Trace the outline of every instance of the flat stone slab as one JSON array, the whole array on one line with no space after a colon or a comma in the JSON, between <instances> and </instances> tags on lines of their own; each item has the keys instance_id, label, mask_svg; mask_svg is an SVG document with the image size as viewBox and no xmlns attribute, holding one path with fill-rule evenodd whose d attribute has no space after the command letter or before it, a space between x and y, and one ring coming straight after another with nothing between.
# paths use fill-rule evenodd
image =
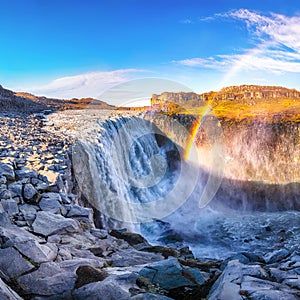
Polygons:
<instances>
[{"instance_id":1,"label":"flat stone slab","mask_svg":"<svg viewBox=\"0 0 300 300\"><path fill-rule=\"evenodd\" d=\"M67 215L67 217L85 217L91 219L92 219L93 211L91 208L85 208L78 205L73 205Z\"/></svg>"},{"instance_id":2,"label":"flat stone slab","mask_svg":"<svg viewBox=\"0 0 300 300\"><path fill-rule=\"evenodd\" d=\"M56 258L57 254L57 247L53 244L48 243L47 245L42 245L37 242L39 241L33 240L29 240L22 243L15 244L15 248L24 255L32 260L36 263L40 263L45 262L52 261Z\"/></svg>"},{"instance_id":3,"label":"flat stone slab","mask_svg":"<svg viewBox=\"0 0 300 300\"><path fill-rule=\"evenodd\" d=\"M6 248L12 246L14 246L16 243L23 242L30 240L36 240L39 238L24 229L12 224L8 224L8 225L4 227L0 227L0 238L4 241L6 241L2 244L2 248Z\"/></svg>"},{"instance_id":4,"label":"flat stone slab","mask_svg":"<svg viewBox=\"0 0 300 300\"><path fill-rule=\"evenodd\" d=\"M114 267L125 267L137 265L140 265L148 263L160 261L164 259L162 255L158 254L139 251L133 249L130 249L126 250L121 250L115 253L111 256L111 265Z\"/></svg>"},{"instance_id":5,"label":"flat stone slab","mask_svg":"<svg viewBox=\"0 0 300 300\"><path fill-rule=\"evenodd\" d=\"M39 202L39 206L43 211L47 211L53 213L57 213L60 211L61 207L61 205L59 201L61 198L59 194L51 193L46 193L48 194L44 195L43 196Z\"/></svg>"},{"instance_id":6,"label":"flat stone slab","mask_svg":"<svg viewBox=\"0 0 300 300\"><path fill-rule=\"evenodd\" d=\"M122 300L126 300L130 299L130 294L125 291L116 283L108 278L106 280L98 282L91 283L84 286L76 290L73 294L75 300L83 300L81 299L90 300L117 300L115 299Z\"/></svg>"},{"instance_id":7,"label":"flat stone slab","mask_svg":"<svg viewBox=\"0 0 300 300\"><path fill-rule=\"evenodd\" d=\"M68 295L74 287L76 279L76 275L74 273L65 271L56 264L52 262L42 264L38 270L28 274L22 276L17 279L17 281L20 286L26 293L30 294L34 294L42 296L61 295ZM60 299L64 299L62 296Z\"/></svg>"},{"instance_id":8,"label":"flat stone slab","mask_svg":"<svg viewBox=\"0 0 300 300\"><path fill-rule=\"evenodd\" d=\"M19 252L15 249L11 247L3 249L0 249L0 277L1 277L7 280L25 273L33 269L34 267L33 265L23 258Z\"/></svg>"},{"instance_id":9,"label":"flat stone slab","mask_svg":"<svg viewBox=\"0 0 300 300\"><path fill-rule=\"evenodd\" d=\"M168 290L186 286L192 287L204 284L205 280L199 269L182 266L179 263L177 259L172 257L172 258L151 264L143 268L139 273L140 275L145 277L149 279L153 283L163 288Z\"/></svg>"},{"instance_id":10,"label":"flat stone slab","mask_svg":"<svg viewBox=\"0 0 300 300\"><path fill-rule=\"evenodd\" d=\"M49 212L41 211L39 212L38 212L35 220L32 226L35 233L40 234L44 236L48 236L56 234L71 233L81 232L80 224L76 221L77 220L64 218L63 216L51 213Z\"/></svg>"}]
</instances>

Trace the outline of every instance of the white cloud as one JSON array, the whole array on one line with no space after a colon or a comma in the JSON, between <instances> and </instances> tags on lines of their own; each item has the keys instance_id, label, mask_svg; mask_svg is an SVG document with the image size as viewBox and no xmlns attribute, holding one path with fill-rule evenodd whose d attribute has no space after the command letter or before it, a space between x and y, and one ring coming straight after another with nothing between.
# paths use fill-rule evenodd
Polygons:
<instances>
[{"instance_id":1,"label":"white cloud","mask_svg":"<svg viewBox=\"0 0 300 300\"><path fill-rule=\"evenodd\" d=\"M26 88L26 90L34 94L66 99L75 98L91 97L96 98L100 96L104 91L116 85L127 81L137 77L137 75L141 75L146 70L134 69L121 69L119 70L109 71L93 72L87 73L71 76L59 78L53 81L46 85L36 87Z\"/></svg>"},{"instance_id":2,"label":"white cloud","mask_svg":"<svg viewBox=\"0 0 300 300\"><path fill-rule=\"evenodd\" d=\"M296 72L300 72L300 16L294 16L290 17L272 13L267 16L245 9L241 9L222 14L214 15L213 19L217 17L229 18L245 22L251 36L257 38L257 45L252 49L244 49L240 54L217 55L206 58L195 58L173 61L177 64L192 67L198 67L223 70L226 71L230 68L238 65L238 69L249 70L266 70L273 73Z\"/></svg>"},{"instance_id":3,"label":"white cloud","mask_svg":"<svg viewBox=\"0 0 300 300\"><path fill-rule=\"evenodd\" d=\"M239 9L241 10L233 11L227 15L236 19L245 21L249 29L255 29L255 34L261 37L269 39L276 43L284 45L289 48L298 52L300 51L300 16L295 16L289 17L279 14L271 13L269 17L261 15L255 12L250 11L246 9Z\"/></svg>"}]
</instances>

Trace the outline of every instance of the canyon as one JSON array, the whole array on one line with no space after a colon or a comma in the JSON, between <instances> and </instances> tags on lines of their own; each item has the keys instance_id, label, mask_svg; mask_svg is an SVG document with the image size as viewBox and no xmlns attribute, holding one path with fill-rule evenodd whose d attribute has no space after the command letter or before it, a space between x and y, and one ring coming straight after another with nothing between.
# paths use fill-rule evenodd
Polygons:
<instances>
[{"instance_id":1,"label":"canyon","mask_svg":"<svg viewBox=\"0 0 300 300\"><path fill-rule=\"evenodd\" d=\"M299 299L300 230L299 225L299 162L299 92L279 87L240 86L221 89L222 95L208 93L204 95L177 93L163 93L151 109L120 111L102 103L94 105L92 99L56 100L0 89L1 116L0 187L1 202L0 209L0 294L3 299L208 299ZM276 117L273 111L257 116L254 109L251 114L241 112L241 108L261 105L262 99L286 108ZM208 206L199 209L199 198L211 177L218 186ZM192 108L199 109L198 100L203 106L209 104L215 109L199 117ZM181 105L180 109L163 111L162 98ZM240 105L239 110L225 115L224 104ZM195 151L185 157L185 151L192 138ZM213 146L221 147L221 158L211 155ZM214 174L214 160L225 165ZM190 134L196 123L199 127L196 133ZM172 205L158 206L169 199ZM193 101L191 106L185 106L189 99ZM216 141L222 133L222 143ZM182 114L182 106L188 111ZM213 177L221 176L220 182ZM192 153L197 160L190 159Z\"/></svg>"}]
</instances>

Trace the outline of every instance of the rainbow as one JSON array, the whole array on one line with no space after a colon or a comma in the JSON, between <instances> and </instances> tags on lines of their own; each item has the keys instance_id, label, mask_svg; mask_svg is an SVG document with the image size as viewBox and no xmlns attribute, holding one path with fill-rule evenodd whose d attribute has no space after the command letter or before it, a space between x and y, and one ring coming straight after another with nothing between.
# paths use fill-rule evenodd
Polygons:
<instances>
[{"instance_id":1,"label":"rainbow","mask_svg":"<svg viewBox=\"0 0 300 300\"><path fill-rule=\"evenodd\" d=\"M250 49L245 53L239 56L239 59L236 59L232 67L225 73L218 86L219 89L223 88L224 86L229 85L230 80L249 62L249 58L253 57L258 55L267 49L273 42L267 42L255 48ZM201 127L204 118L211 110L210 103L208 103L205 112L200 116L196 120L190 130L189 138L185 148L184 157L185 160L188 160L191 150L191 148L194 142L200 127Z\"/></svg>"},{"instance_id":2,"label":"rainbow","mask_svg":"<svg viewBox=\"0 0 300 300\"><path fill-rule=\"evenodd\" d=\"M203 114L198 116L198 117L194 122L190 130L189 137L189 138L185 147L184 155L183 156L185 160L188 160L190 155L192 146L194 142L198 132L202 124L203 120L203 119L211 110L211 108L209 104L208 104Z\"/></svg>"}]
</instances>

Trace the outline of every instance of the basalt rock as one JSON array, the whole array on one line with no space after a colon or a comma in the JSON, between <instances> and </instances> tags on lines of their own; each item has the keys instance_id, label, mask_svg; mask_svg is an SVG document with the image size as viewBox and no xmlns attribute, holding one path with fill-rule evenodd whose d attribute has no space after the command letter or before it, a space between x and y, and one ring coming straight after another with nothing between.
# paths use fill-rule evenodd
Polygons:
<instances>
[{"instance_id":1,"label":"basalt rock","mask_svg":"<svg viewBox=\"0 0 300 300\"><path fill-rule=\"evenodd\" d=\"M49 236L54 234L65 233L74 233L82 231L78 222L72 219L67 219L60 215L56 215L52 213L43 211L39 212L38 212L35 220L32 226L35 233L40 234L44 236Z\"/></svg>"}]
</instances>

